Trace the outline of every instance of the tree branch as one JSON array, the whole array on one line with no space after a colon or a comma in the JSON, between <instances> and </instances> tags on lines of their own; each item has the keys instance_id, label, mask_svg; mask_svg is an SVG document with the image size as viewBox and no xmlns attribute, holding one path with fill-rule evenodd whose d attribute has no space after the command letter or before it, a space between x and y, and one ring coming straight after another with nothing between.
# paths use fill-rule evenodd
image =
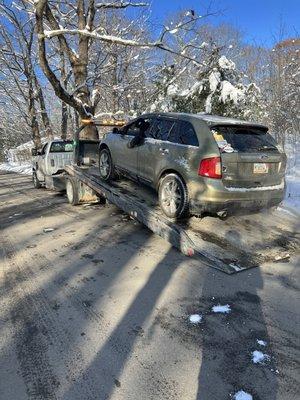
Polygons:
<instances>
[{"instance_id":1,"label":"tree branch","mask_svg":"<svg viewBox=\"0 0 300 400\"><path fill-rule=\"evenodd\" d=\"M100 3L95 6L98 9L124 9L130 7L146 7L150 5L147 3L138 3L124 2L120 1L122 2L110 3Z\"/></svg>"}]
</instances>

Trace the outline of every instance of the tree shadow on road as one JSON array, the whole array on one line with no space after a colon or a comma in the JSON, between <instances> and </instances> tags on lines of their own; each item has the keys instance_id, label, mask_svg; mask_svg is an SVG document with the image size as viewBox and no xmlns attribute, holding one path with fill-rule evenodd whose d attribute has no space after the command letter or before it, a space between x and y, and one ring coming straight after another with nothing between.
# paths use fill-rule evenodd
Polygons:
<instances>
[{"instance_id":1,"label":"tree shadow on road","mask_svg":"<svg viewBox=\"0 0 300 400\"><path fill-rule=\"evenodd\" d=\"M226 400L241 390L252 395L254 400L276 400L278 386L276 362L275 357L272 353L272 344L269 337L259 292L265 288L260 268L255 268L232 276L221 274L217 280L209 269L207 271L202 288L202 294L199 300L203 307L209 308L204 324L202 343L202 357L198 380L197 400ZM271 357L261 364L252 362L253 351L259 351ZM212 312L212 305L224 305L229 304L231 309L229 313L216 313ZM260 345L257 340L265 342L266 346Z\"/></svg>"},{"instance_id":2,"label":"tree shadow on road","mask_svg":"<svg viewBox=\"0 0 300 400\"><path fill-rule=\"evenodd\" d=\"M176 269L176 264L171 267L166 265L166 261L169 257L169 251L165 257L161 260L153 270L147 281L137 294L125 314L114 329L98 352L95 356L93 361L84 372L83 379L88 376L94 376L98 388L101 393L96 399L109 399L113 391L121 385L121 375L134 350L134 346L143 330L142 326L150 316L155 307L157 301L170 280L172 275ZM76 388L72 387L64 394L64 399L71 399L74 395L73 393ZM138 379L139 372L136 370L136 379Z\"/></svg>"}]
</instances>

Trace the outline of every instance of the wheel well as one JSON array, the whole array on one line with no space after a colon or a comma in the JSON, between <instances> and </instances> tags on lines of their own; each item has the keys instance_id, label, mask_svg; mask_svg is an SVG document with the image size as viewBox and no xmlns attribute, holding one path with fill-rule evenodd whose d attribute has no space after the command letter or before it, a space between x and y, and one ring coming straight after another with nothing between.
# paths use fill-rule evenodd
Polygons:
<instances>
[{"instance_id":1,"label":"wheel well","mask_svg":"<svg viewBox=\"0 0 300 400\"><path fill-rule=\"evenodd\" d=\"M177 171L173 169L166 169L168 170L164 170L160 175L158 179L156 185L157 190L159 186L159 184L160 182L163 177L169 174L173 173L179 176L184 183L185 183L185 180L181 174Z\"/></svg>"},{"instance_id":2,"label":"wheel well","mask_svg":"<svg viewBox=\"0 0 300 400\"><path fill-rule=\"evenodd\" d=\"M104 143L105 144L100 144L99 151L105 148L109 150L108 146Z\"/></svg>"}]
</instances>

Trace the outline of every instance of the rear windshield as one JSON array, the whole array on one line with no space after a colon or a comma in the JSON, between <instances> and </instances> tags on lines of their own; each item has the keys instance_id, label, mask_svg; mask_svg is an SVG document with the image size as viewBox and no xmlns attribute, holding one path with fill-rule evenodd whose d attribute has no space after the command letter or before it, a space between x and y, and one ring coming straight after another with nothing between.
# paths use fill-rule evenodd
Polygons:
<instances>
[{"instance_id":1,"label":"rear windshield","mask_svg":"<svg viewBox=\"0 0 300 400\"><path fill-rule=\"evenodd\" d=\"M254 127L226 126L218 126L212 128L212 132L215 139L220 149L225 152L246 152L269 151L277 151L277 144L273 137L268 133L266 129Z\"/></svg>"},{"instance_id":2,"label":"rear windshield","mask_svg":"<svg viewBox=\"0 0 300 400\"><path fill-rule=\"evenodd\" d=\"M54 142L51 144L50 153L67 152L72 152L73 150L73 142L71 141L67 141L65 142Z\"/></svg>"}]
</instances>

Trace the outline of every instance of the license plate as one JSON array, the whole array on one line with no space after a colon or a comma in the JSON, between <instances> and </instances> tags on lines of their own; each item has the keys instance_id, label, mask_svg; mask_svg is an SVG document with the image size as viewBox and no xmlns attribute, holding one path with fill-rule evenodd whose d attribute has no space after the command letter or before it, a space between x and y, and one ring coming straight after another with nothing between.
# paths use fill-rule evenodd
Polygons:
<instances>
[{"instance_id":1,"label":"license plate","mask_svg":"<svg viewBox=\"0 0 300 400\"><path fill-rule=\"evenodd\" d=\"M253 172L256 174L264 174L268 173L269 167L270 166L266 163L254 163Z\"/></svg>"}]
</instances>

